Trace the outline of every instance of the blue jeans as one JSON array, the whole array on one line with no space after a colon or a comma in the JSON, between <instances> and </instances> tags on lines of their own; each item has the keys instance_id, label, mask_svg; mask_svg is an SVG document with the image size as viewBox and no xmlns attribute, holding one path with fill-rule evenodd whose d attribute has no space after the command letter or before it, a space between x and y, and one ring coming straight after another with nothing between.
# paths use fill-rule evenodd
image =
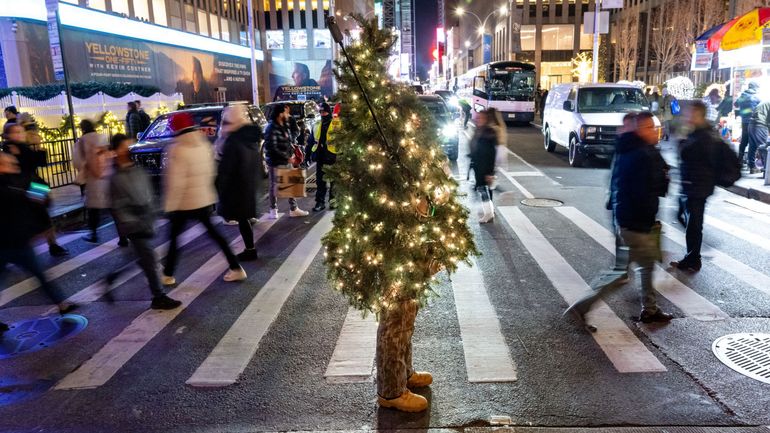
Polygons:
<instances>
[{"instance_id":1,"label":"blue jeans","mask_svg":"<svg viewBox=\"0 0 770 433\"><path fill-rule=\"evenodd\" d=\"M755 168L756 153L759 147L766 143L768 136L768 128L762 125L752 122L749 127L749 139L747 155L746 154L748 168L751 169Z\"/></svg>"}]
</instances>

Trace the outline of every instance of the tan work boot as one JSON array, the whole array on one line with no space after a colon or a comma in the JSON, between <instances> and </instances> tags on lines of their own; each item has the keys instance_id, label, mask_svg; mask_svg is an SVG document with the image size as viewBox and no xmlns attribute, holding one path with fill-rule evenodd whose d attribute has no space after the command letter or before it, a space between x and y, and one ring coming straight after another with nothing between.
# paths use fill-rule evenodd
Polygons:
<instances>
[{"instance_id":1,"label":"tan work boot","mask_svg":"<svg viewBox=\"0 0 770 433\"><path fill-rule=\"evenodd\" d=\"M427 372L414 372L408 379L407 383L407 387L411 389L416 388L426 387L432 384L432 375Z\"/></svg>"},{"instance_id":2,"label":"tan work boot","mask_svg":"<svg viewBox=\"0 0 770 433\"><path fill-rule=\"evenodd\" d=\"M427 409L428 405L427 399L408 390L406 390L400 397L393 399L385 399L381 397L378 397L378 403L381 407L390 408L405 412L413 412L411 413L421 412Z\"/></svg>"}]
</instances>

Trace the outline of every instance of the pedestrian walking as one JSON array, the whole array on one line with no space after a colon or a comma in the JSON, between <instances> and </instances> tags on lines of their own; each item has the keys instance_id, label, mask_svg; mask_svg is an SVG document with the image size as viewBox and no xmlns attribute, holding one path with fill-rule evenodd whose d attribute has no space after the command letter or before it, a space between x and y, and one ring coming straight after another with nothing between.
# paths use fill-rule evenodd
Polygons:
<instances>
[{"instance_id":1,"label":"pedestrian walking","mask_svg":"<svg viewBox=\"0 0 770 433\"><path fill-rule=\"evenodd\" d=\"M495 218L494 208L492 202L492 191L489 186L493 182L495 170L495 164L497 153L497 146L499 142L499 132L492 119L496 116L494 109L488 109L478 113L476 128L472 141L472 152L471 156L475 177L475 189L480 193L481 199L481 207L479 211L479 223L486 223L491 221Z\"/></svg>"},{"instance_id":2,"label":"pedestrian walking","mask_svg":"<svg viewBox=\"0 0 770 433\"><path fill-rule=\"evenodd\" d=\"M663 140L668 141L673 133L671 124L673 119L674 114L672 109L672 105L676 99L674 96L669 93L667 88L662 89L662 103L660 109L662 114L663 126Z\"/></svg>"},{"instance_id":3,"label":"pedestrian walking","mask_svg":"<svg viewBox=\"0 0 770 433\"><path fill-rule=\"evenodd\" d=\"M719 115L718 108L720 104L721 100L718 89L713 88L706 97L704 97L702 101L706 109L706 119L712 126L718 124Z\"/></svg>"},{"instance_id":4,"label":"pedestrian walking","mask_svg":"<svg viewBox=\"0 0 770 433\"><path fill-rule=\"evenodd\" d=\"M18 178L22 181L20 187L26 190L34 183L47 187L46 182L37 175L37 169L47 164L47 152L37 147L29 146L26 141L27 135L23 127L17 122L4 124L2 151L13 155L18 163L20 171ZM35 230L35 234L42 234L45 238L49 247L49 255L59 257L69 254L68 250L57 243L55 228L48 212L51 201L49 196L43 201L32 203L31 222Z\"/></svg>"},{"instance_id":5,"label":"pedestrian walking","mask_svg":"<svg viewBox=\"0 0 770 433\"><path fill-rule=\"evenodd\" d=\"M749 170L749 174L755 174L761 172L756 163L757 155L757 151L761 148L766 145L768 134L768 129L770 126L770 101L758 104L754 109L749 126L749 139L748 148L746 153L747 165Z\"/></svg>"},{"instance_id":6,"label":"pedestrian walking","mask_svg":"<svg viewBox=\"0 0 770 433\"><path fill-rule=\"evenodd\" d=\"M277 200L278 181L276 168L292 167L288 163L294 155L294 148L289 127L290 107L284 104L276 104L272 112L270 121L265 130L264 155L268 166L269 182L269 197L270 209L269 218L278 219ZM301 217L306 216L310 213L299 208L295 198L289 198L290 212L290 217Z\"/></svg>"},{"instance_id":7,"label":"pedestrian walking","mask_svg":"<svg viewBox=\"0 0 770 433\"><path fill-rule=\"evenodd\" d=\"M95 244L99 242L98 231L99 224L102 214L110 211L110 179L113 173L113 156L106 139L103 135L96 132L94 124L89 120L83 119L80 124L82 133L79 146L85 156L84 175L85 189L85 205L87 217L87 222L90 233L83 238L86 242ZM128 241L124 234L118 230L119 238L118 245L123 247L128 245Z\"/></svg>"},{"instance_id":8,"label":"pedestrian walking","mask_svg":"<svg viewBox=\"0 0 770 433\"><path fill-rule=\"evenodd\" d=\"M12 154L0 152L0 201L3 205L0 215L0 227L4 228L3 234L0 238L0 280L6 269L6 264L13 264L27 271L39 280L42 291L57 304L61 314L65 314L74 310L78 306L65 301L66 297L53 283L48 280L38 261L31 243L32 238L37 234L36 215L41 204L39 198L37 203L33 202L34 195L28 193L28 187L18 160ZM7 324L0 324L0 334L8 330Z\"/></svg>"},{"instance_id":9,"label":"pedestrian walking","mask_svg":"<svg viewBox=\"0 0 770 433\"><path fill-rule=\"evenodd\" d=\"M151 117L146 113L142 107L140 100L136 100L135 103L137 108L137 112L139 116L141 121L140 126L140 131L138 132L143 132L150 126L151 122Z\"/></svg>"},{"instance_id":10,"label":"pedestrian walking","mask_svg":"<svg viewBox=\"0 0 770 433\"><path fill-rule=\"evenodd\" d=\"M142 119L137 107L136 103L132 101L127 103L128 110L126 116L125 120L126 130L126 134L133 140L138 140L138 135L144 131L142 128Z\"/></svg>"},{"instance_id":11,"label":"pedestrian walking","mask_svg":"<svg viewBox=\"0 0 770 433\"><path fill-rule=\"evenodd\" d=\"M760 101L758 96L759 86L758 82L750 82L748 87L739 97L735 102L738 114L741 118L741 138L738 156L739 160L743 161L747 147L749 144L751 133L751 120L755 108L759 105Z\"/></svg>"},{"instance_id":12,"label":"pedestrian walking","mask_svg":"<svg viewBox=\"0 0 770 433\"><path fill-rule=\"evenodd\" d=\"M458 101L463 113L463 129L467 129L467 124L471 117L471 105L464 99L459 97Z\"/></svg>"},{"instance_id":13,"label":"pedestrian walking","mask_svg":"<svg viewBox=\"0 0 770 433\"><path fill-rule=\"evenodd\" d=\"M180 301L168 297L163 291L157 267L157 259L151 242L155 235L155 220L154 193L149 177L143 168L135 166L130 156L128 148L132 141L125 134L116 134L111 140L111 149L115 154L115 170L110 179L110 196L113 214L120 233L124 234L130 241L139 265L147 279L152 296L151 308L165 310L174 309L181 305ZM126 266L109 274L106 279L108 294L113 282L128 268Z\"/></svg>"},{"instance_id":14,"label":"pedestrian walking","mask_svg":"<svg viewBox=\"0 0 770 433\"><path fill-rule=\"evenodd\" d=\"M335 206L333 185L330 181L328 187L325 177L325 168L332 165L336 162L336 148L329 141L328 135L333 123L333 117L332 110L328 103L320 103L321 122L316 124L314 134L315 145L313 147L311 152L315 154L316 164L316 181L317 187L315 197L316 202L313 211L318 212L326 209L326 196L328 190L329 200L329 208L334 210Z\"/></svg>"},{"instance_id":15,"label":"pedestrian walking","mask_svg":"<svg viewBox=\"0 0 770 433\"><path fill-rule=\"evenodd\" d=\"M12 106L7 106L4 110L4 116L6 119L6 124L12 124L17 122L17 117L19 113L16 107L17 106L10 105Z\"/></svg>"},{"instance_id":16,"label":"pedestrian walking","mask_svg":"<svg viewBox=\"0 0 770 433\"><path fill-rule=\"evenodd\" d=\"M257 218L257 192L261 162L260 142L262 138L262 130L250 122L245 105L227 106L223 112L220 134L224 141L216 182L219 198L218 213L227 221L237 221L245 249L236 256L241 261L257 260L257 256L251 220Z\"/></svg>"},{"instance_id":17,"label":"pedestrian walking","mask_svg":"<svg viewBox=\"0 0 770 433\"><path fill-rule=\"evenodd\" d=\"M680 145L680 174L682 186L682 202L684 213L683 217L686 228L686 245L687 251L684 258L670 263L673 267L690 272L696 272L700 270L702 265L701 256L702 236L705 208L708 197L713 194L716 185L719 180L721 167L729 163L729 155L721 151L727 146L718 133L711 127L706 119L706 107L704 103L696 101L688 108L687 117L688 124L694 129ZM735 161L735 179L740 176L737 158L733 154L732 157ZM727 148L728 152L732 153L732 149ZM765 137L768 132L765 127Z\"/></svg>"},{"instance_id":18,"label":"pedestrian walking","mask_svg":"<svg viewBox=\"0 0 770 433\"><path fill-rule=\"evenodd\" d=\"M212 207L217 201L214 184L216 172L214 157L211 144L201 132L196 129L193 117L189 113L183 112L171 116L170 128L174 136L172 143L168 146L166 156L168 161L163 174L164 186L164 209L170 219L170 241L168 253L165 259L162 280L163 285L175 285L174 273L179 259L177 239L184 229L188 220L195 220L204 225L210 238L215 241L226 257L229 269L224 276L224 281L238 281L245 280L247 276L227 242L215 228L210 218Z\"/></svg>"}]
</instances>

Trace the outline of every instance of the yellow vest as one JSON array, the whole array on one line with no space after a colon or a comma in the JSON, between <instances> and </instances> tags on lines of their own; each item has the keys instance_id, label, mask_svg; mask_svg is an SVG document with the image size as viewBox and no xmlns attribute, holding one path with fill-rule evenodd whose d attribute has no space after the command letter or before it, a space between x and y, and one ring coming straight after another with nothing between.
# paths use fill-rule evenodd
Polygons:
<instances>
[{"instance_id":1,"label":"yellow vest","mask_svg":"<svg viewBox=\"0 0 770 433\"><path fill-rule=\"evenodd\" d=\"M334 130L340 126L340 120L337 116L337 118L333 118L327 130L327 141L326 146L328 151L333 154L336 154L336 147L333 143L333 134ZM315 143L312 148L312 152L316 152L321 135L322 127L322 122L316 122L314 129L314 135Z\"/></svg>"}]
</instances>

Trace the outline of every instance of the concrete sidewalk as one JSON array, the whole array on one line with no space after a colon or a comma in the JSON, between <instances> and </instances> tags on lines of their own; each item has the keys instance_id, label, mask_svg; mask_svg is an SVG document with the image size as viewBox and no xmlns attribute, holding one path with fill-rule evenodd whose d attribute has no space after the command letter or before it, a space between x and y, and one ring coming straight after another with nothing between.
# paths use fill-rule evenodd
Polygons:
<instances>
[{"instance_id":1,"label":"concrete sidewalk","mask_svg":"<svg viewBox=\"0 0 770 433\"><path fill-rule=\"evenodd\" d=\"M50 214L55 225L60 226L68 224L83 217L84 203L84 199L81 195L79 186L75 185L68 185L51 189L50 195L52 200L52 205L50 209Z\"/></svg>"}]
</instances>

